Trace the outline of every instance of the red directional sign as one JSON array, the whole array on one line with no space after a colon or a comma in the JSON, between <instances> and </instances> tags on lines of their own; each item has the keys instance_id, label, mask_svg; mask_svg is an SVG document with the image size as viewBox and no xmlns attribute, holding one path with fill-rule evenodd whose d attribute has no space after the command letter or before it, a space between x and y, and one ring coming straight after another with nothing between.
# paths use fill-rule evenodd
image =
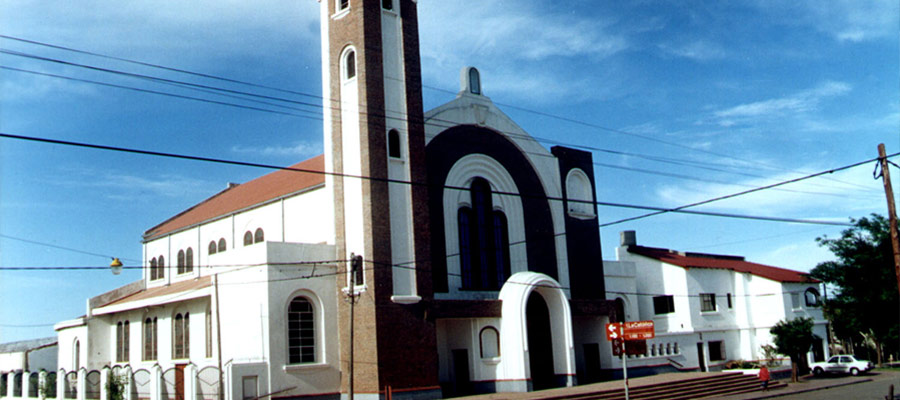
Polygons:
<instances>
[{"instance_id":1,"label":"red directional sign","mask_svg":"<svg viewBox=\"0 0 900 400\"><path fill-rule=\"evenodd\" d=\"M621 339L623 335L622 330L622 323L606 323L606 335L608 341L612 341Z\"/></svg>"},{"instance_id":2,"label":"red directional sign","mask_svg":"<svg viewBox=\"0 0 900 400\"><path fill-rule=\"evenodd\" d=\"M655 337L654 321L650 320L645 321L635 321L622 323L623 327L622 337L626 340L640 340L651 339Z\"/></svg>"}]
</instances>

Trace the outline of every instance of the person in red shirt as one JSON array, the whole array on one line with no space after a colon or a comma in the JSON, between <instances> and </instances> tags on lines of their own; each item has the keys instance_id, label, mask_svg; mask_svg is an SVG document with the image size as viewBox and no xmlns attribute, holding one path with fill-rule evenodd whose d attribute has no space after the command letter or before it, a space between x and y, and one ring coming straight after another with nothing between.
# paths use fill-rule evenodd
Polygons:
<instances>
[{"instance_id":1,"label":"person in red shirt","mask_svg":"<svg viewBox=\"0 0 900 400\"><path fill-rule=\"evenodd\" d=\"M761 382L761 386L763 391L767 391L768 382L770 378L770 376L768 368L764 365L760 368L760 370L758 376Z\"/></svg>"}]
</instances>

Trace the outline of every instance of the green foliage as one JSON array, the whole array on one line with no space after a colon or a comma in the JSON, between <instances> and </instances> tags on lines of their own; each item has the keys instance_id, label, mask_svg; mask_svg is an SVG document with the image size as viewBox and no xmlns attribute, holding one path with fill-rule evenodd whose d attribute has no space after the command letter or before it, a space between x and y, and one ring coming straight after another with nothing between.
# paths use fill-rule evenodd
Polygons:
<instances>
[{"instance_id":1,"label":"green foliage","mask_svg":"<svg viewBox=\"0 0 900 400\"><path fill-rule=\"evenodd\" d=\"M728 361L725 365L725 369L753 369L760 368L759 364L754 362L743 360L734 360Z\"/></svg>"},{"instance_id":2,"label":"green foliage","mask_svg":"<svg viewBox=\"0 0 900 400\"><path fill-rule=\"evenodd\" d=\"M762 353L765 360L765 365L770 366L776 366L782 363L776 359L780 358L779 353L776 347L770 344L765 344L761 346Z\"/></svg>"},{"instance_id":3,"label":"green foliage","mask_svg":"<svg viewBox=\"0 0 900 400\"><path fill-rule=\"evenodd\" d=\"M56 398L56 374L47 374L45 379L39 388L39 396L43 398Z\"/></svg>"},{"instance_id":4,"label":"green foliage","mask_svg":"<svg viewBox=\"0 0 900 400\"><path fill-rule=\"evenodd\" d=\"M125 398L126 377L123 375L119 375L111 371L108 376L106 387L108 396L108 400L124 400Z\"/></svg>"},{"instance_id":5,"label":"green foliage","mask_svg":"<svg viewBox=\"0 0 900 400\"><path fill-rule=\"evenodd\" d=\"M838 337L857 343L864 341L862 333L871 333L878 349L885 344L888 351L896 351L900 321L900 300L895 276L888 219L873 213L869 218L850 221L855 225L843 231L840 238L817 238L819 245L828 248L835 256L837 260L820 263L811 272L811 276L839 289L824 304L824 311Z\"/></svg>"},{"instance_id":6,"label":"green foliage","mask_svg":"<svg viewBox=\"0 0 900 400\"><path fill-rule=\"evenodd\" d=\"M770 331L773 336L775 347L779 353L789 356L793 365L792 370L792 380L795 381L798 374L806 373L807 368L805 354L809 351L816 339L812 332L813 322L811 318L800 317L793 319L780 321L773 326Z\"/></svg>"}]
</instances>

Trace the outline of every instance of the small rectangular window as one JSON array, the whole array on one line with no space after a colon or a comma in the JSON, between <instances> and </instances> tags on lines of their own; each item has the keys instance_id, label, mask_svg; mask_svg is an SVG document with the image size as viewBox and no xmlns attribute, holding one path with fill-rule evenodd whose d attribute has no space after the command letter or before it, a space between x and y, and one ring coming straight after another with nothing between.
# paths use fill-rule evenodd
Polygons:
<instances>
[{"instance_id":1,"label":"small rectangular window","mask_svg":"<svg viewBox=\"0 0 900 400\"><path fill-rule=\"evenodd\" d=\"M348 8L349 6L349 0L338 0L338 10L336 11L342 11Z\"/></svg>"},{"instance_id":2,"label":"small rectangular window","mask_svg":"<svg viewBox=\"0 0 900 400\"><path fill-rule=\"evenodd\" d=\"M665 314L674 312L674 299L672 295L666 295L662 296L655 296L653 299L654 306L654 310L656 315Z\"/></svg>"},{"instance_id":3,"label":"small rectangular window","mask_svg":"<svg viewBox=\"0 0 900 400\"><path fill-rule=\"evenodd\" d=\"M708 343L709 347L709 357L710 361L723 361L726 359L725 344L723 341L711 341Z\"/></svg>"},{"instance_id":4,"label":"small rectangular window","mask_svg":"<svg viewBox=\"0 0 900 400\"><path fill-rule=\"evenodd\" d=\"M790 294L791 298L791 304L793 309L798 309L801 307L800 300L800 294L798 293L792 293Z\"/></svg>"},{"instance_id":5,"label":"small rectangular window","mask_svg":"<svg viewBox=\"0 0 900 400\"><path fill-rule=\"evenodd\" d=\"M393 0L382 0L382 5L383 9L388 10L392 10L393 8Z\"/></svg>"},{"instance_id":6,"label":"small rectangular window","mask_svg":"<svg viewBox=\"0 0 900 400\"><path fill-rule=\"evenodd\" d=\"M711 312L716 311L716 307L715 294L709 293L700 293L701 307L701 312Z\"/></svg>"}]
</instances>

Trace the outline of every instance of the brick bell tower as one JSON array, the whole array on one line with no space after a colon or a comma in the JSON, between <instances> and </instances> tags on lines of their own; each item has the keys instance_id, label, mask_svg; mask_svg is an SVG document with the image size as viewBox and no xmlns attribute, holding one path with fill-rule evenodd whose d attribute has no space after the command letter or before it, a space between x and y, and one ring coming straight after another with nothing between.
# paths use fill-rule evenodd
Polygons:
<instances>
[{"instance_id":1,"label":"brick bell tower","mask_svg":"<svg viewBox=\"0 0 900 400\"><path fill-rule=\"evenodd\" d=\"M353 377L355 398L377 399L380 392L388 386L397 393L439 398L437 353L434 322L427 320L426 306L432 298L429 251L428 215L425 180L423 113L416 4L415 0L321 0L325 165L334 175L327 175L326 186L332 188L335 216L335 242L339 257L349 261L351 254L362 255L364 272L356 275L356 284L351 284L349 272L338 275L340 333L342 394L347 395L350 385L350 307L346 299L351 292L359 295L353 314ZM339 272L348 272L348 262L339 266Z\"/></svg>"}]
</instances>

